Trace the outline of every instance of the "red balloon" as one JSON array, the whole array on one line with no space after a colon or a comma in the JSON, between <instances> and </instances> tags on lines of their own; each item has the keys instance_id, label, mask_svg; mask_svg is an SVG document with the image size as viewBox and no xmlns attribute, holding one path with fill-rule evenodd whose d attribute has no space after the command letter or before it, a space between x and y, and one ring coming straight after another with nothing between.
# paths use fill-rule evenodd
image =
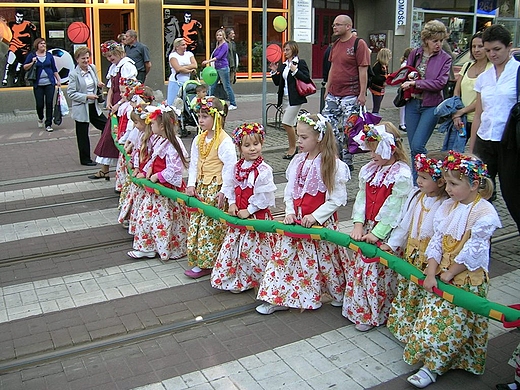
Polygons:
<instances>
[{"instance_id":1,"label":"red balloon","mask_svg":"<svg viewBox=\"0 0 520 390\"><path fill-rule=\"evenodd\" d=\"M266 57L269 62L276 62L280 60L282 55L282 51L281 47L277 44L270 44L266 49Z\"/></svg>"},{"instance_id":2,"label":"red balloon","mask_svg":"<svg viewBox=\"0 0 520 390\"><path fill-rule=\"evenodd\" d=\"M75 44L79 44L83 43L87 41L90 35L90 31L88 26L82 22L74 22L69 25L67 31L67 35L70 41Z\"/></svg>"}]
</instances>

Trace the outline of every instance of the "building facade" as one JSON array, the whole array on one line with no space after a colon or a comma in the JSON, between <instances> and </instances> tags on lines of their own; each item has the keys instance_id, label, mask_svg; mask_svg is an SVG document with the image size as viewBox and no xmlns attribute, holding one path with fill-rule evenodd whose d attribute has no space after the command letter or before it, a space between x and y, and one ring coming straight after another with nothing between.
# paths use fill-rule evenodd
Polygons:
<instances>
[{"instance_id":1,"label":"building facade","mask_svg":"<svg viewBox=\"0 0 520 390\"><path fill-rule=\"evenodd\" d=\"M262 45L263 0L29 0L9 2L2 0L0 4L0 66L2 111L33 109L32 88L26 83L20 66L36 37L44 37L55 58L62 78L66 81L68 73L74 66L72 55L77 46L88 45L93 53L93 61L97 66L102 80L110 64L100 54L100 44L129 29L138 30L139 40L150 48L152 68L146 83L155 90L166 91L166 83L170 73L167 58L175 38L184 37L199 63L210 56L215 40L215 31L222 26L235 29L237 50L239 57L238 80L234 87L238 93L257 92L261 90L263 52ZM289 39L299 40L301 27L309 28L309 37L300 43L300 55L310 63L313 78L321 78L323 54L330 43L333 19L339 14L347 14L352 18L359 35L367 41L373 50L373 61L380 47L389 47L393 52L393 68L397 67L401 54L407 47L420 45L420 31L425 22L432 19L442 20L450 30L449 42L455 54L465 49L472 34L490 23L503 22L514 35L517 47L520 16L520 0L437 0L433 1L411 0L375 0L368 2L360 0L266 0L267 44L280 44ZM287 19L289 28L280 32L274 29L273 19L281 15ZM300 26L302 10L309 9L308 26Z\"/></svg>"}]
</instances>

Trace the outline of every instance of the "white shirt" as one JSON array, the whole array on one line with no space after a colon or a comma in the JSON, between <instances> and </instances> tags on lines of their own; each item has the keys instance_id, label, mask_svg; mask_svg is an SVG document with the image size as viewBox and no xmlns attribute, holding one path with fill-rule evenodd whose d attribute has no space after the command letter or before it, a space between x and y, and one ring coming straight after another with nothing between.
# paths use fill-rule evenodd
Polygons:
<instances>
[{"instance_id":1,"label":"white shirt","mask_svg":"<svg viewBox=\"0 0 520 390\"><path fill-rule=\"evenodd\" d=\"M475 86L475 91L481 94L482 107L481 122L477 134L482 140L497 141L501 140L510 111L513 106L516 102L516 82L517 70L520 65L513 57L507 63L498 81L496 77L496 71L494 66L482 73L477 79Z\"/></svg>"},{"instance_id":2,"label":"white shirt","mask_svg":"<svg viewBox=\"0 0 520 390\"><path fill-rule=\"evenodd\" d=\"M180 66L186 66L191 64L191 58L194 57L193 53L189 51L185 51L184 55L181 55L175 51L170 54L168 59L169 61L173 58L175 58ZM182 73L176 73L175 69L170 65L171 71L170 78L169 76L169 81L176 81L182 84L186 81L190 79L190 74ZM177 79L175 76L177 75Z\"/></svg>"}]
</instances>

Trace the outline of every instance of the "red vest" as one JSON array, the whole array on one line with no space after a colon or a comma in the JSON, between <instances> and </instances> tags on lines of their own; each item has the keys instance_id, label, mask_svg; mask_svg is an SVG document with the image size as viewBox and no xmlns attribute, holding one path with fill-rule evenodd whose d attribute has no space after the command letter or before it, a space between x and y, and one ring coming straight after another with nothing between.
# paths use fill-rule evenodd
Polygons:
<instances>
[{"instance_id":1,"label":"red vest","mask_svg":"<svg viewBox=\"0 0 520 390\"><path fill-rule=\"evenodd\" d=\"M368 220L374 221L380 209L385 201L392 193L393 183L387 187L383 185L381 187L369 185L367 181L365 188L366 192L365 219Z\"/></svg>"}]
</instances>

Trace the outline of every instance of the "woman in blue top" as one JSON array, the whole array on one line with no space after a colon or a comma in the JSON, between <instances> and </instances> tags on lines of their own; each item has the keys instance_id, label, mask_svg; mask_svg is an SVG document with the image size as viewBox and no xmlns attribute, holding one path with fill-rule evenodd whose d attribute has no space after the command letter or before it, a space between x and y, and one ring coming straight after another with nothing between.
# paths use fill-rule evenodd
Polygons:
<instances>
[{"instance_id":1,"label":"woman in blue top","mask_svg":"<svg viewBox=\"0 0 520 390\"><path fill-rule=\"evenodd\" d=\"M55 90L55 86L61 87L61 80L56 67L53 55L47 51L46 42L43 38L37 38L34 42L33 46L35 50L27 55L24 65L24 70L27 72L32 66L36 66L36 79L33 83L33 90L36 102L36 109L38 117L38 127L43 129L44 123L44 106L45 108L45 123L46 131L53 132L52 124L53 112L53 101Z\"/></svg>"},{"instance_id":2,"label":"woman in blue top","mask_svg":"<svg viewBox=\"0 0 520 390\"><path fill-rule=\"evenodd\" d=\"M229 111L237 108L235 97L230 80L230 70L227 57L228 53L228 44L225 38L225 33L224 29L217 29L216 34L217 45L212 53L211 58L202 62L203 66L214 62L215 69L217 70L218 76L217 80L210 88L210 93L213 97L215 88L219 80L221 81L230 101Z\"/></svg>"}]
</instances>

